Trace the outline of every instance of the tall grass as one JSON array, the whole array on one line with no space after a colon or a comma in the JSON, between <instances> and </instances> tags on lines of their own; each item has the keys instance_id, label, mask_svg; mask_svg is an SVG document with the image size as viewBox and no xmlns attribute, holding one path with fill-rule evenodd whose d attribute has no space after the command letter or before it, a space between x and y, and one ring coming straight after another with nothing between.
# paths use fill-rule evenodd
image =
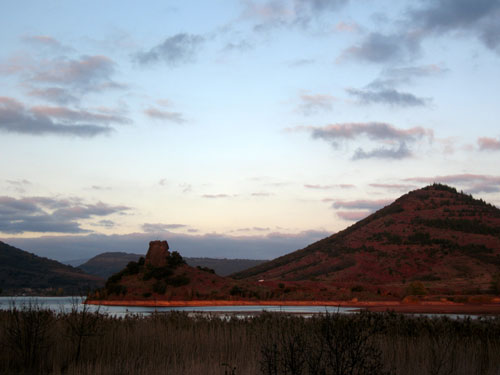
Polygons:
<instances>
[{"instance_id":1,"label":"tall grass","mask_svg":"<svg viewBox=\"0 0 500 375\"><path fill-rule=\"evenodd\" d=\"M249 374L295 375L364 374L430 374L434 375L451 374L500 374L500 318L462 319L412 317L388 313L383 314L363 313L350 315L334 314L305 318L289 315L265 313L255 317L243 319L201 315L193 316L178 312L117 318L84 310L65 313L55 313L35 306L0 311L0 374L24 373L51 374L222 374L232 375Z\"/></svg>"}]
</instances>

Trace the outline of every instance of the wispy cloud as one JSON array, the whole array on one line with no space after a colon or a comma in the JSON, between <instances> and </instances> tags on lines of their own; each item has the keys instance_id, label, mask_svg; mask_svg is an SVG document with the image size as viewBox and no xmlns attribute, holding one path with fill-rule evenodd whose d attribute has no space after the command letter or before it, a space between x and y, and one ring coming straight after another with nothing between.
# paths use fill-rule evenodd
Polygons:
<instances>
[{"instance_id":1,"label":"wispy cloud","mask_svg":"<svg viewBox=\"0 0 500 375\"><path fill-rule=\"evenodd\" d=\"M130 120L121 115L104 113L92 112L84 110L75 110L65 107L43 106L35 106L31 108L31 112L36 116L44 117L44 116L63 121L82 122L91 122L107 124L116 123L126 124L130 122Z\"/></svg>"},{"instance_id":2,"label":"wispy cloud","mask_svg":"<svg viewBox=\"0 0 500 375\"><path fill-rule=\"evenodd\" d=\"M194 61L197 53L204 43L205 39L203 36L199 35L184 33L179 33L172 36L167 37L164 41L146 52L140 52L136 54L135 59L142 65L146 65L154 63L162 62L171 67L179 66L179 65Z\"/></svg>"},{"instance_id":3,"label":"wispy cloud","mask_svg":"<svg viewBox=\"0 0 500 375\"><path fill-rule=\"evenodd\" d=\"M307 116L314 114L321 111L331 111L333 108L333 104L335 100L333 96L326 94L314 94L302 93L299 98L300 99L300 103L297 108L299 112Z\"/></svg>"},{"instance_id":4,"label":"wispy cloud","mask_svg":"<svg viewBox=\"0 0 500 375\"><path fill-rule=\"evenodd\" d=\"M206 194L202 195L202 198L215 199L225 198L229 198L233 197L232 195L220 193L221 194Z\"/></svg>"},{"instance_id":5,"label":"wispy cloud","mask_svg":"<svg viewBox=\"0 0 500 375\"><path fill-rule=\"evenodd\" d=\"M153 223L144 223L142 226L142 230L147 233L155 233L168 232L169 230L182 229L187 227L187 225L181 224L173 224Z\"/></svg>"},{"instance_id":6,"label":"wispy cloud","mask_svg":"<svg viewBox=\"0 0 500 375\"><path fill-rule=\"evenodd\" d=\"M148 108L147 108L144 112L147 116L153 119L164 121L173 122L178 124L182 124L186 122L186 121L182 113L178 112L173 112L164 110L160 110L152 107Z\"/></svg>"},{"instance_id":7,"label":"wispy cloud","mask_svg":"<svg viewBox=\"0 0 500 375\"><path fill-rule=\"evenodd\" d=\"M403 92L393 89L365 90L353 89L352 88L345 90L351 95L357 98L361 104L368 104L377 103L386 104L394 107L398 106L403 107L426 106L430 103L431 99L418 97L410 93Z\"/></svg>"}]
</instances>

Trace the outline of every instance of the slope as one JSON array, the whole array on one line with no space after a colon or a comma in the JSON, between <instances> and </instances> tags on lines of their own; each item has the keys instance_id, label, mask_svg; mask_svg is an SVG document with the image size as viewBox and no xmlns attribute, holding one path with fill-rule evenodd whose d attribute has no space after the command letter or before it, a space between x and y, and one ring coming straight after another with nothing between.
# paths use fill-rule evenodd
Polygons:
<instances>
[{"instance_id":1,"label":"slope","mask_svg":"<svg viewBox=\"0 0 500 375\"><path fill-rule=\"evenodd\" d=\"M90 288L94 288L103 285L104 281L101 277L86 274L81 270L65 265L54 260L41 257L11 246L5 243L0 241L0 287L3 293L11 294L16 293L47 294L53 294L58 290L63 293L81 293Z\"/></svg>"}]
</instances>

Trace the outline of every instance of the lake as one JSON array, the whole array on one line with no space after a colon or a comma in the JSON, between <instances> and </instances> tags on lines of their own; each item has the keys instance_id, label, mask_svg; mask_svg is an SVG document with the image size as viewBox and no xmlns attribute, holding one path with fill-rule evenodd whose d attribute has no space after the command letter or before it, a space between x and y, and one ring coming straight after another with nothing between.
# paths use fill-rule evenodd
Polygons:
<instances>
[{"instance_id":1,"label":"lake","mask_svg":"<svg viewBox=\"0 0 500 375\"><path fill-rule=\"evenodd\" d=\"M96 311L118 317L134 314L147 315L157 312L182 311L196 313L209 313L240 316L247 316L257 314L264 311L273 312L279 312L308 315L322 313L351 313L358 310L352 308L329 306L226 306L179 307L151 307L129 306L106 306L86 305L90 311ZM18 296L16 297L0 297L0 310L5 310L14 305L19 308L31 306L39 306L57 312L69 312L75 307L79 310L83 309L82 297L32 297Z\"/></svg>"}]
</instances>

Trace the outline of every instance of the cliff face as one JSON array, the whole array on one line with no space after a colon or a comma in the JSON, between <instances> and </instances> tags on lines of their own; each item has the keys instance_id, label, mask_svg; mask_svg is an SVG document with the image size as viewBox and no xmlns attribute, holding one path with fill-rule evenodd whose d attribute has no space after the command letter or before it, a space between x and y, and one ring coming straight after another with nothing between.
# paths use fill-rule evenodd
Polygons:
<instances>
[{"instance_id":1,"label":"cliff face","mask_svg":"<svg viewBox=\"0 0 500 375\"><path fill-rule=\"evenodd\" d=\"M145 264L154 267L162 267L167 265L167 260L170 255L169 248L167 241L150 241L149 248L145 260Z\"/></svg>"}]
</instances>

